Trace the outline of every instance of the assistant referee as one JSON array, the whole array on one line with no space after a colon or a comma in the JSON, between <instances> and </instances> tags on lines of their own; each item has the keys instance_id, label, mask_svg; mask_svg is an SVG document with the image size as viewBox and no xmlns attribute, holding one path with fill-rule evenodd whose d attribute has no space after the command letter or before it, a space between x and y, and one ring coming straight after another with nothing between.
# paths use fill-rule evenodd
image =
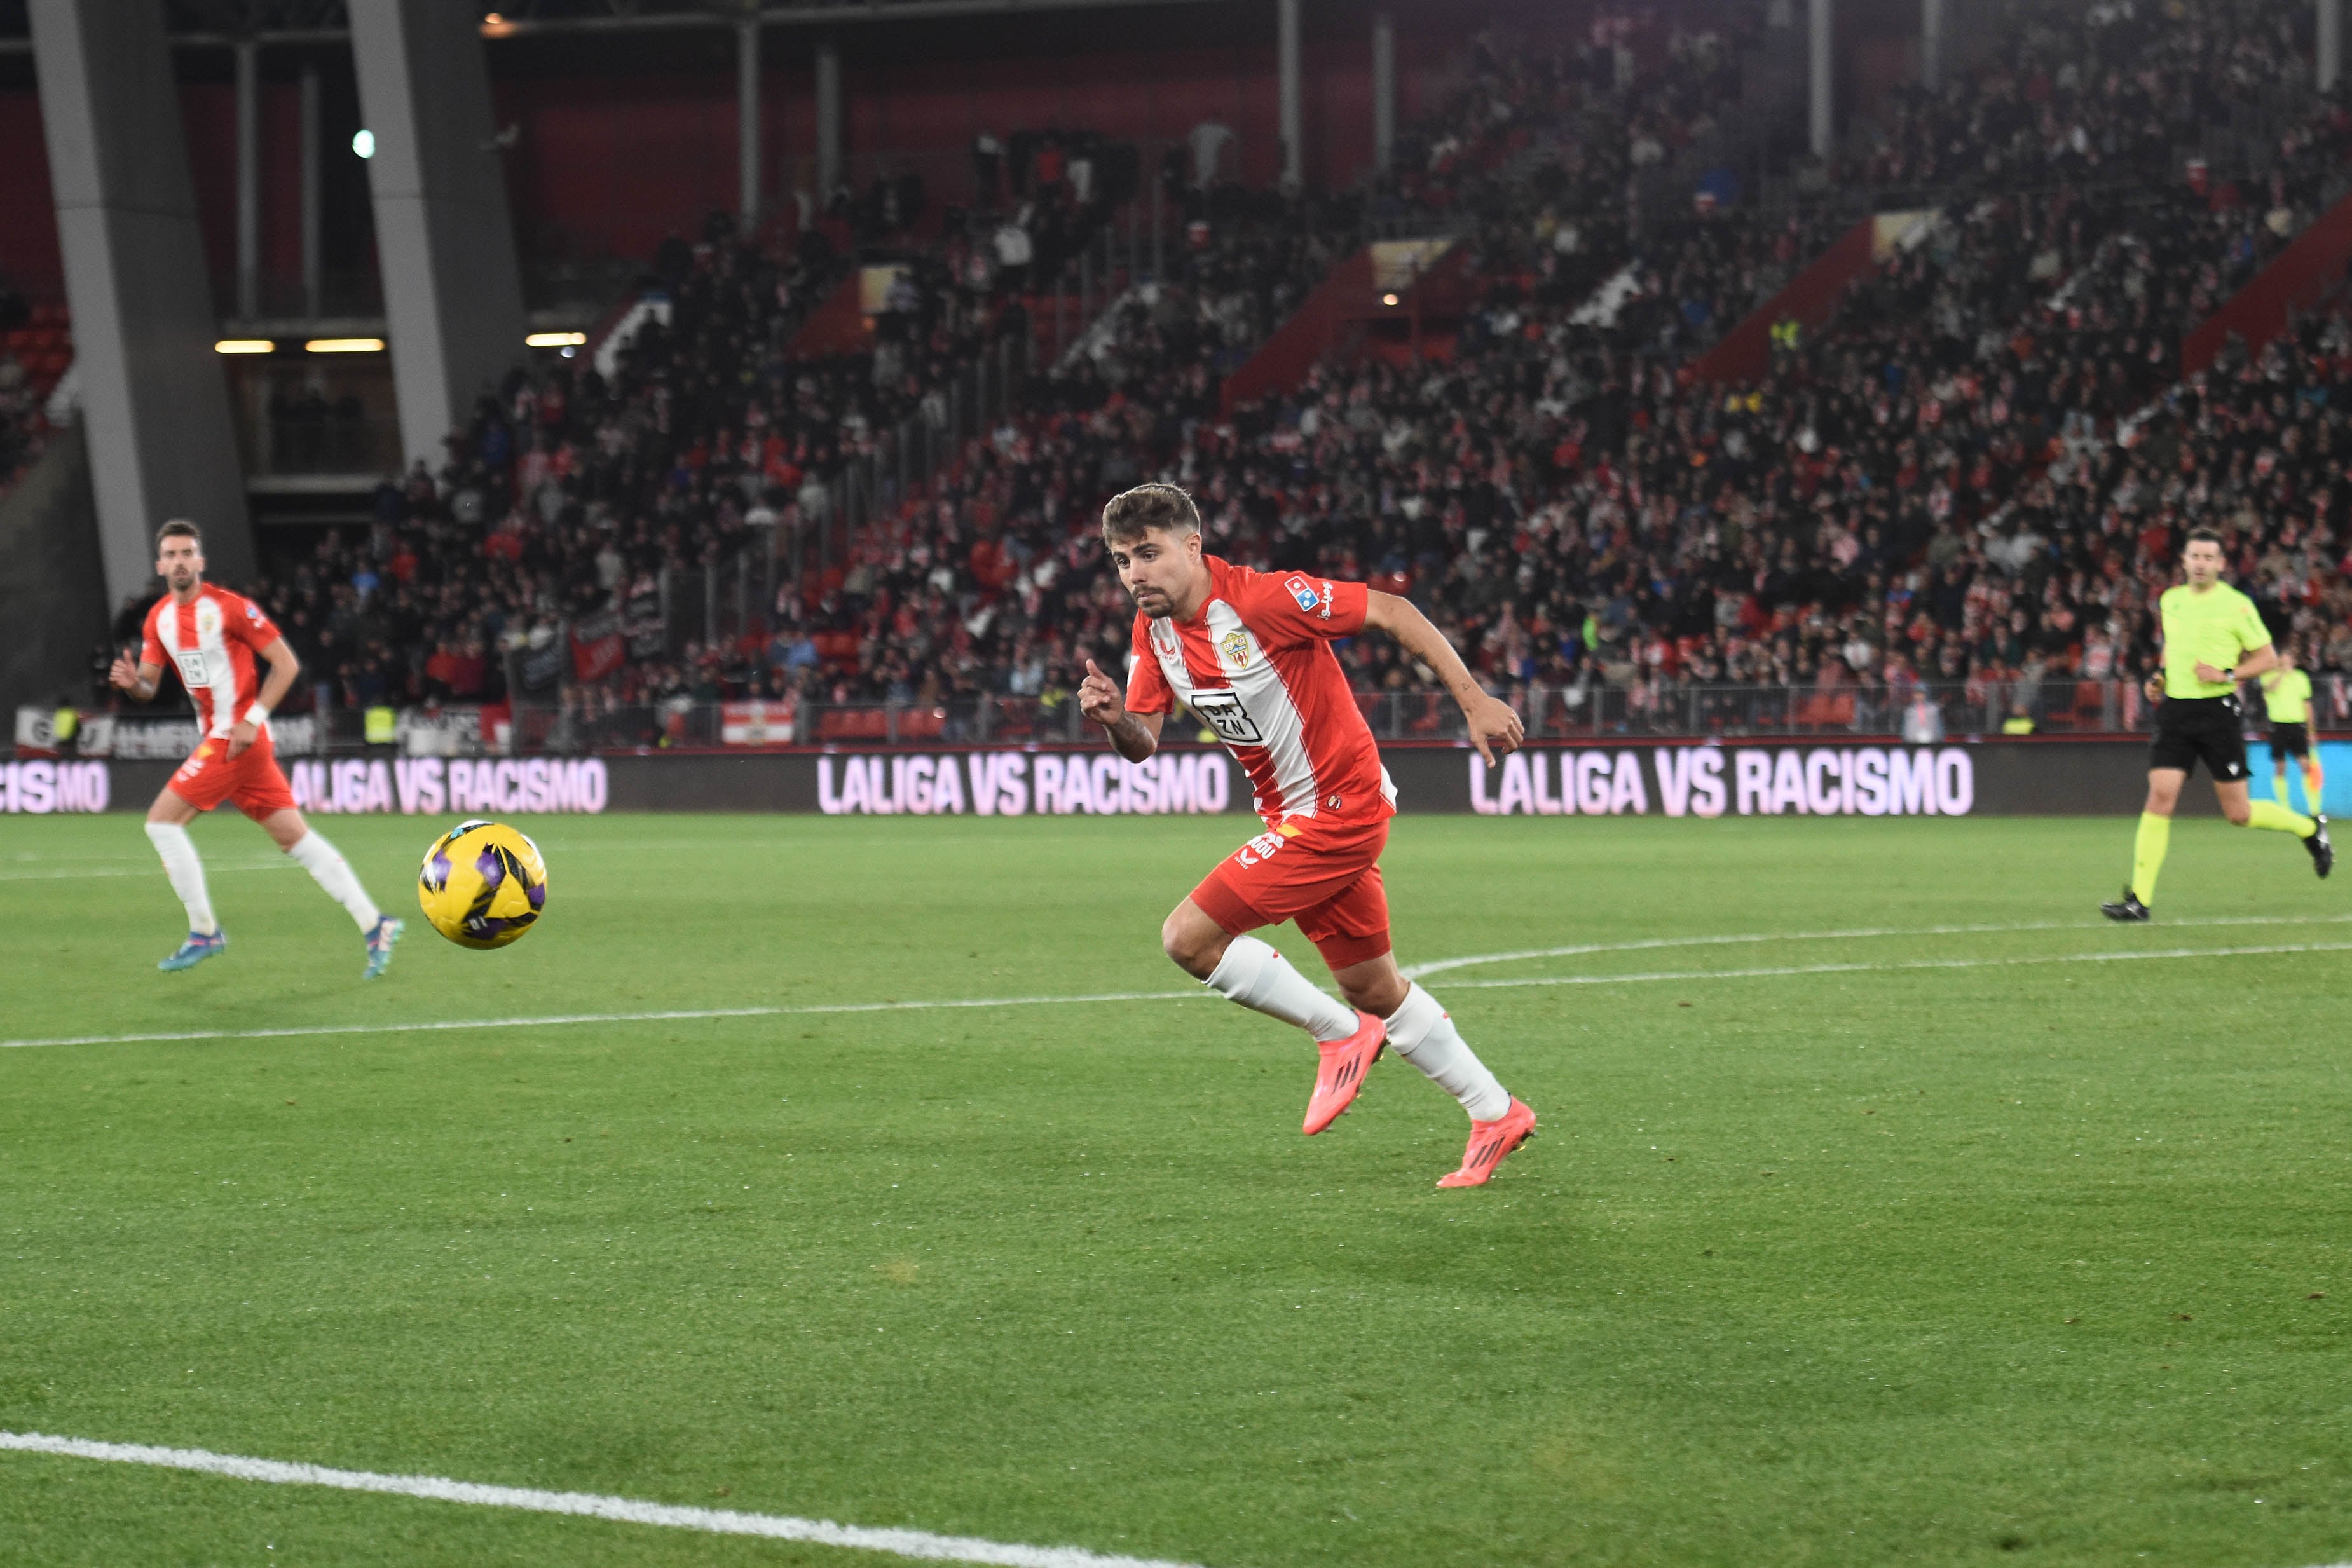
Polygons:
<instances>
[{"instance_id":1,"label":"assistant referee","mask_svg":"<svg viewBox=\"0 0 2352 1568\"><path fill-rule=\"evenodd\" d=\"M2324 772L2311 739L2316 722L2311 677L2300 668L2292 643L2280 647L2278 668L2260 677L2269 725L2269 741L2274 770L2274 798L2282 804L2291 801L2285 774L2290 757L2298 763L2304 780L2307 805L2315 811L2320 810L2324 798Z\"/></svg>"},{"instance_id":2,"label":"assistant referee","mask_svg":"<svg viewBox=\"0 0 2352 1568\"><path fill-rule=\"evenodd\" d=\"M2118 901L2101 904L2102 914L2116 921L2147 921L2180 790L2200 758L2208 766L2221 810L2231 823L2293 833L2304 841L2322 879L2332 870L2333 852L2323 817L2304 816L2277 801L2251 800L2238 683L2266 673L2278 665L2271 637L2251 599L2219 580L2225 562L2219 535L2203 529L2191 532L2183 554L2184 582L2160 596L2164 672L2148 682L2148 699L2160 702L2149 767L2147 796L2138 825L2132 880Z\"/></svg>"}]
</instances>

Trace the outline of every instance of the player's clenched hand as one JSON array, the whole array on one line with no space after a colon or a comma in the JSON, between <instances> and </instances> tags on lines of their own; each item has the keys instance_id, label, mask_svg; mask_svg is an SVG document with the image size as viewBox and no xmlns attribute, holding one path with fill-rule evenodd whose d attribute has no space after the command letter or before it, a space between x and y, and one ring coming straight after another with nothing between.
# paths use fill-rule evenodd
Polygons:
<instances>
[{"instance_id":1,"label":"player's clenched hand","mask_svg":"<svg viewBox=\"0 0 2352 1568\"><path fill-rule=\"evenodd\" d=\"M110 665L109 679L110 685L135 694L140 688L137 668L128 657L117 656Z\"/></svg>"},{"instance_id":2,"label":"player's clenched hand","mask_svg":"<svg viewBox=\"0 0 2352 1568\"><path fill-rule=\"evenodd\" d=\"M250 747L259 734L258 727L249 720L240 720L233 727L228 744L227 756L234 759Z\"/></svg>"},{"instance_id":3,"label":"player's clenched hand","mask_svg":"<svg viewBox=\"0 0 2352 1568\"><path fill-rule=\"evenodd\" d=\"M2147 701L2154 703L2160 701L2163 695L2163 684L2159 677L2150 676L2145 684L2144 694Z\"/></svg>"},{"instance_id":4,"label":"player's clenched hand","mask_svg":"<svg viewBox=\"0 0 2352 1568\"><path fill-rule=\"evenodd\" d=\"M2224 683L2230 680L2230 672L2207 663L2200 661L2194 667L2194 672L2200 681L2209 685Z\"/></svg>"},{"instance_id":5,"label":"player's clenched hand","mask_svg":"<svg viewBox=\"0 0 2352 1568\"><path fill-rule=\"evenodd\" d=\"M1524 725L1518 714L1504 702L1490 695L1482 695L1466 708L1468 737L1488 765L1519 748L1525 739Z\"/></svg>"},{"instance_id":6,"label":"player's clenched hand","mask_svg":"<svg viewBox=\"0 0 2352 1568\"><path fill-rule=\"evenodd\" d=\"M1086 664L1087 674L1078 688L1077 695L1082 713L1087 719L1107 728L1116 726L1126 715L1123 691L1099 669L1095 661L1088 659Z\"/></svg>"}]
</instances>

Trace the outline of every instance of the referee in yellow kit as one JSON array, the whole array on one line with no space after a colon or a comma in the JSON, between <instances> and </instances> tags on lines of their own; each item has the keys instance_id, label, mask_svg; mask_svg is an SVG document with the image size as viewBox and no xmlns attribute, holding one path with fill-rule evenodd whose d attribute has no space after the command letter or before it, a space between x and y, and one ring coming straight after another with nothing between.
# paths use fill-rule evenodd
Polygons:
<instances>
[{"instance_id":1,"label":"referee in yellow kit","mask_svg":"<svg viewBox=\"0 0 2352 1568\"><path fill-rule=\"evenodd\" d=\"M2285 779L2289 758L2296 759L2304 779L2307 806L2316 813L2324 801L2324 773L2311 740L2316 727L2313 684L2307 673L2300 669L2292 643L2280 647L2278 667L2260 677L2269 725L2269 742L2274 771L2274 797L2283 805L2292 800Z\"/></svg>"},{"instance_id":2,"label":"referee in yellow kit","mask_svg":"<svg viewBox=\"0 0 2352 1568\"><path fill-rule=\"evenodd\" d=\"M2277 657L2269 633L2251 599L2220 580L2225 559L2218 534L2201 529L2191 532L2182 557L2186 581L2160 596L2164 674L2147 683L2150 701L2161 699L2148 775L2148 791L2137 831L2133 877L2119 901L2101 904L2102 913L2114 921L2147 921L2180 790L2199 759L2207 763L2222 812L2231 823L2294 833L2304 841L2322 879L2332 870L2333 852L2323 817L2304 816L2277 801L2251 800L2238 684L2276 668Z\"/></svg>"}]
</instances>

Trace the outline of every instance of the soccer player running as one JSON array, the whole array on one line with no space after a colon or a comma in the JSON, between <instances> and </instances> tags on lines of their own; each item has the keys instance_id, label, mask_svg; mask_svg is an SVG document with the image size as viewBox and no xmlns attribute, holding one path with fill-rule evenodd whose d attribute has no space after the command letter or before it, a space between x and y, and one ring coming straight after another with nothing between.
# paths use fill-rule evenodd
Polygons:
<instances>
[{"instance_id":1,"label":"soccer player running","mask_svg":"<svg viewBox=\"0 0 2352 1568\"><path fill-rule=\"evenodd\" d=\"M2280 646L2278 667L2260 677L2269 724L2269 742L2274 772L2274 795L2280 805L2289 804L2291 798L2286 780L2289 757L2297 759L2303 776L2307 805L2315 814L2322 810L2324 800L2324 772L2310 738L2317 722L2310 677L2298 664L2292 643Z\"/></svg>"},{"instance_id":2,"label":"soccer player running","mask_svg":"<svg viewBox=\"0 0 2352 1568\"><path fill-rule=\"evenodd\" d=\"M2222 811L2231 823L2293 833L2303 841L2321 878L2328 876L2334 858L2324 816L2303 816L2280 801L2251 800L2237 684L2275 668L2277 655L2253 601L2220 580L2225 562L2219 535L2203 529L2190 532L2183 556L2185 580L2160 596L2163 673L2147 683L2147 696L2160 702L2148 775L2148 791L2137 831L2133 877L2119 901L2101 904L2102 914L2116 921L2147 921L2179 795L2198 760L2207 763Z\"/></svg>"},{"instance_id":3,"label":"soccer player running","mask_svg":"<svg viewBox=\"0 0 2352 1568\"><path fill-rule=\"evenodd\" d=\"M1508 1092L1471 1050L1436 999L1401 974L1391 953L1387 904L1378 862L1394 810L1394 788L1329 643L1380 628L1443 677L1465 713L1471 741L1490 762L1525 739L1518 716L1480 688L1446 639L1406 600L1300 573L1260 574L1205 554L1196 504L1178 486L1148 483L1114 497L1103 510L1102 538L1139 610L1131 634L1135 662L1126 693L1090 659L1078 694L1082 710L1131 762L1153 756L1165 717L1180 701L1217 734L1245 772L1266 829L1219 864L1165 920L1162 945L1173 962L1232 1001L1306 1030L1318 1043L1320 1064L1302 1131L1315 1135L1346 1111L1386 1044L1458 1100L1472 1121L1461 1167L1439 1180L1440 1187L1480 1186L1536 1127L1535 1112ZM1349 1005L1341 1007L1249 931L1292 919L1320 953Z\"/></svg>"},{"instance_id":4,"label":"soccer player running","mask_svg":"<svg viewBox=\"0 0 2352 1568\"><path fill-rule=\"evenodd\" d=\"M233 592L204 583L201 532L193 522L173 519L159 529L157 570L171 591L147 612L139 663L117 656L110 671L110 683L143 702L154 697L164 660L169 655L198 709L200 738L196 748L157 795L145 829L189 917L188 939L157 967L166 971L184 970L225 949L227 941L212 911L203 864L185 825L199 813L231 800L353 916L367 944L366 978L383 975L404 925L382 914L339 851L306 824L275 758L268 716L297 678L300 661L259 605ZM256 656L269 668L267 676L257 679Z\"/></svg>"}]
</instances>

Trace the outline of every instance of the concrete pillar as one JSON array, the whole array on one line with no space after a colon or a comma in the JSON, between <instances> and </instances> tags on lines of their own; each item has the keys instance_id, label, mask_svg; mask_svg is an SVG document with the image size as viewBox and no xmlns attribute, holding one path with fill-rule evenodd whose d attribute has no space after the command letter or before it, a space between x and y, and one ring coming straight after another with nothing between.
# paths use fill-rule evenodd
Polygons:
<instances>
[{"instance_id":1,"label":"concrete pillar","mask_svg":"<svg viewBox=\"0 0 2352 1568\"><path fill-rule=\"evenodd\" d=\"M761 29L757 20L749 16L738 24L739 202L740 226L747 235L758 225L761 202Z\"/></svg>"},{"instance_id":2,"label":"concrete pillar","mask_svg":"<svg viewBox=\"0 0 2352 1568\"><path fill-rule=\"evenodd\" d=\"M1809 78L1810 98L1810 147L1815 159L1827 160L1832 152L1834 131L1832 74L1832 68L1833 0L1810 0L1810 60Z\"/></svg>"},{"instance_id":3,"label":"concrete pillar","mask_svg":"<svg viewBox=\"0 0 2352 1568\"><path fill-rule=\"evenodd\" d=\"M1298 191L1304 183L1300 44L1300 0L1277 0L1279 107L1279 132L1282 149L1282 186L1286 191Z\"/></svg>"},{"instance_id":4,"label":"concrete pillar","mask_svg":"<svg viewBox=\"0 0 2352 1568\"><path fill-rule=\"evenodd\" d=\"M830 37L818 39L814 64L817 129L817 205L821 211L842 179L843 113L840 79L840 58L837 42Z\"/></svg>"},{"instance_id":5,"label":"concrete pillar","mask_svg":"<svg viewBox=\"0 0 2352 1568\"><path fill-rule=\"evenodd\" d=\"M368 166L404 453L437 467L453 424L523 355L526 324L499 151L493 139L487 68L473 11L441 0L377 0L351 7L352 37L362 113L376 144Z\"/></svg>"},{"instance_id":6,"label":"concrete pillar","mask_svg":"<svg viewBox=\"0 0 2352 1568\"><path fill-rule=\"evenodd\" d=\"M239 318L250 320L260 315L260 179L258 43L249 37L239 39L234 47L235 63L236 189L236 311Z\"/></svg>"},{"instance_id":7,"label":"concrete pillar","mask_svg":"<svg viewBox=\"0 0 2352 1568\"><path fill-rule=\"evenodd\" d=\"M2332 91L2339 79L2342 61L2342 0L2316 0L2315 71L2316 88L2323 93Z\"/></svg>"},{"instance_id":8,"label":"concrete pillar","mask_svg":"<svg viewBox=\"0 0 2352 1568\"><path fill-rule=\"evenodd\" d=\"M1372 96L1374 162L1376 171L1384 175L1392 168L1396 117L1395 31L1392 14L1384 8L1374 13L1372 38Z\"/></svg>"},{"instance_id":9,"label":"concrete pillar","mask_svg":"<svg viewBox=\"0 0 2352 1568\"><path fill-rule=\"evenodd\" d=\"M1940 90L1944 84L1947 15L1946 0L1921 0L1920 79L1923 86L1932 90Z\"/></svg>"},{"instance_id":10,"label":"concrete pillar","mask_svg":"<svg viewBox=\"0 0 2352 1568\"><path fill-rule=\"evenodd\" d=\"M226 384L212 346L217 335L163 11L148 0L30 0L31 34L73 330L108 604L155 590L152 532L166 518L185 516L202 526L212 576L231 585L250 581L256 566Z\"/></svg>"},{"instance_id":11,"label":"concrete pillar","mask_svg":"<svg viewBox=\"0 0 2352 1568\"><path fill-rule=\"evenodd\" d=\"M304 314L315 318L323 313L323 232L322 193L323 158L320 77L315 63L305 62L299 77L300 192L300 255Z\"/></svg>"}]
</instances>

